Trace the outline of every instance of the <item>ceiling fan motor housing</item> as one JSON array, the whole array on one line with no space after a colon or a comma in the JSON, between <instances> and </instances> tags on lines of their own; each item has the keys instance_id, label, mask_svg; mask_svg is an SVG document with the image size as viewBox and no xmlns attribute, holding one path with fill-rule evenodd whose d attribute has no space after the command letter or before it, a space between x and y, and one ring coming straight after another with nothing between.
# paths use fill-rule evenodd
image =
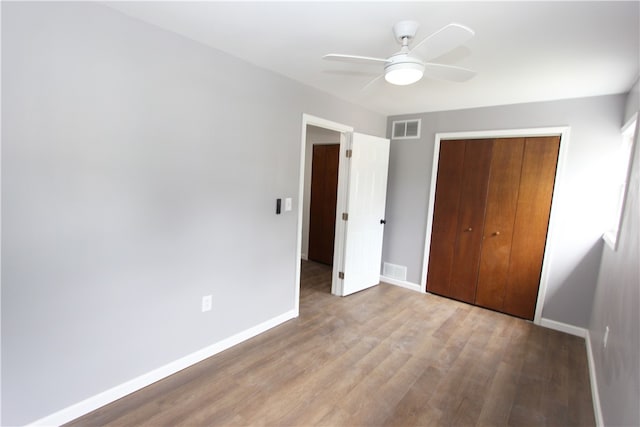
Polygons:
<instances>
[{"instance_id":1,"label":"ceiling fan motor housing","mask_svg":"<svg viewBox=\"0 0 640 427\"><path fill-rule=\"evenodd\" d=\"M407 38L410 40L414 38L416 34L419 24L415 21L405 20L407 21L401 21L397 23L393 26L393 32L396 39L400 44L403 44L403 39Z\"/></svg>"}]
</instances>

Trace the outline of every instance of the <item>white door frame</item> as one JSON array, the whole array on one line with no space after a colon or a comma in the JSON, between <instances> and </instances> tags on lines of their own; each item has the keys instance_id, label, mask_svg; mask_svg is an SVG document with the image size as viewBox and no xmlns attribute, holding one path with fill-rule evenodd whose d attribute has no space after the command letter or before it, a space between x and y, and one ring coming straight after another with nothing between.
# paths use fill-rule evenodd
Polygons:
<instances>
[{"instance_id":1,"label":"white door frame","mask_svg":"<svg viewBox=\"0 0 640 427\"><path fill-rule=\"evenodd\" d=\"M550 136L561 136L550 216L543 260L534 320L535 325L541 323L543 308L547 287L549 271L549 263L556 238L557 230L561 228L560 219L557 203L552 202L563 196L563 180L561 179L567 160L570 132L570 127L566 126L504 130L436 133L435 138L434 151L428 209L427 227L425 237L424 253L421 283L421 292L426 292L426 278L427 278L435 198L435 193L441 140L452 139L475 139Z\"/></svg>"},{"instance_id":2,"label":"white door frame","mask_svg":"<svg viewBox=\"0 0 640 427\"><path fill-rule=\"evenodd\" d=\"M302 233L303 205L305 165L307 134L306 135L307 125L311 125L339 132L340 136L340 150L339 177L337 199L334 256L334 261L332 279L332 293L336 295L342 295L342 284L338 277L339 266L342 262L344 247L344 239L339 236L344 236L344 222L338 219L338 212L342 212L346 203L346 182L345 178L348 171L347 162L341 160L346 157L346 151L350 143L350 135L355 131L353 127L307 114L302 115L302 129L300 151L298 202L298 215L296 261L295 292L295 309L296 317L299 313L300 287L300 266L302 251Z\"/></svg>"}]
</instances>

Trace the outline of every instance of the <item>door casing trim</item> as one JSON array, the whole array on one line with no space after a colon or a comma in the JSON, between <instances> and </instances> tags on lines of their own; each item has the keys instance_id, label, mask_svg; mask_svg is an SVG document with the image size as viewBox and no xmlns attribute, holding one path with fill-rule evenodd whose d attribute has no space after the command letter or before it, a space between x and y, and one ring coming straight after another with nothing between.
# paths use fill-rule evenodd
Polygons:
<instances>
[{"instance_id":1,"label":"door casing trim","mask_svg":"<svg viewBox=\"0 0 640 427\"><path fill-rule=\"evenodd\" d=\"M563 176L567 161L567 156L570 139L570 126L556 126L551 127L499 130L451 132L436 133L435 137L434 152L429 196L422 271L420 287L420 291L426 293L426 281L428 268L435 199L435 193L441 140L452 139L475 139L550 136L560 136L560 144L554 184L552 201L544 253L541 274L534 318L534 323L540 325L548 283L549 271L549 266L552 255L558 229L560 229L560 216L558 210L558 203L553 203L564 196L564 183Z\"/></svg>"}]
</instances>

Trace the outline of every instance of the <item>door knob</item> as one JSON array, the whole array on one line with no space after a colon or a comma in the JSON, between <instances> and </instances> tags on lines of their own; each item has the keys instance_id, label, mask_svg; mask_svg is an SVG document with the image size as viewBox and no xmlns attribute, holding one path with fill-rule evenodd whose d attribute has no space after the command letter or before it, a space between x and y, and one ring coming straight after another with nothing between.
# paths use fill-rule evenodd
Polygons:
<instances>
[{"instance_id":1,"label":"door knob","mask_svg":"<svg viewBox=\"0 0 640 427\"><path fill-rule=\"evenodd\" d=\"M497 231L493 233L494 236L498 236L501 234L499 233L501 232Z\"/></svg>"},{"instance_id":2,"label":"door knob","mask_svg":"<svg viewBox=\"0 0 640 427\"><path fill-rule=\"evenodd\" d=\"M380 222L380 224L386 224L386 220L385 219L381 219Z\"/></svg>"},{"instance_id":3,"label":"door knob","mask_svg":"<svg viewBox=\"0 0 640 427\"><path fill-rule=\"evenodd\" d=\"M466 232L471 232L472 231L472 227L470 227L464 230Z\"/></svg>"}]
</instances>

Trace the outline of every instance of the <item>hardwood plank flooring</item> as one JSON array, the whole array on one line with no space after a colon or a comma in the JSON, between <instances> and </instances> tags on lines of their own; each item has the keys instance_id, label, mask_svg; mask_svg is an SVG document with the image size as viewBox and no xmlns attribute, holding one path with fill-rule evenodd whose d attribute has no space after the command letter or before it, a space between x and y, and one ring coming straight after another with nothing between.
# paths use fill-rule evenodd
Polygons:
<instances>
[{"instance_id":1,"label":"hardwood plank flooring","mask_svg":"<svg viewBox=\"0 0 640 427\"><path fill-rule=\"evenodd\" d=\"M368 426L569 426L595 426L584 339L539 327L523 320L433 295L422 295L406 289L385 284L342 298L330 295L331 268L320 264L303 261L300 317L71 422L69 426Z\"/></svg>"}]
</instances>

